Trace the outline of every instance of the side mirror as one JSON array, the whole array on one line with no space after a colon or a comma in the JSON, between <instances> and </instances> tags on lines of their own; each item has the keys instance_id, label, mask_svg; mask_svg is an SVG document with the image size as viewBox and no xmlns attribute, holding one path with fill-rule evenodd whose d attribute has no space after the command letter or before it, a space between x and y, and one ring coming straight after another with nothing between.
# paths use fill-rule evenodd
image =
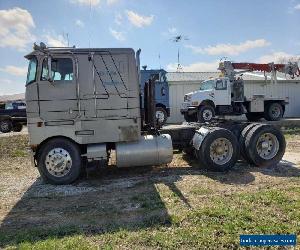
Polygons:
<instances>
[{"instance_id":1,"label":"side mirror","mask_svg":"<svg viewBox=\"0 0 300 250\"><path fill-rule=\"evenodd\" d=\"M51 56L48 56L47 59L48 75L47 77L49 82L53 82L52 69L52 60Z\"/></svg>"}]
</instances>

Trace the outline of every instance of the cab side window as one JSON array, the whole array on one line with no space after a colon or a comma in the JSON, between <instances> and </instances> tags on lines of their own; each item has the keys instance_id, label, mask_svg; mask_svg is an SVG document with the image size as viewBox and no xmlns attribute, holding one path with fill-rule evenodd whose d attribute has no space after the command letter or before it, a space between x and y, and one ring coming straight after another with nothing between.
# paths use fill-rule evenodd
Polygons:
<instances>
[{"instance_id":1,"label":"cab side window","mask_svg":"<svg viewBox=\"0 0 300 250\"><path fill-rule=\"evenodd\" d=\"M226 90L227 88L227 80L221 81L223 80L220 79L216 80L216 90Z\"/></svg>"},{"instance_id":2,"label":"cab side window","mask_svg":"<svg viewBox=\"0 0 300 250\"><path fill-rule=\"evenodd\" d=\"M72 59L68 58L52 58L51 66L52 68L52 76L54 81L72 81L73 79L73 64ZM47 80L48 72L47 58L46 57L43 61L42 70L41 80L45 81Z\"/></svg>"},{"instance_id":3,"label":"cab side window","mask_svg":"<svg viewBox=\"0 0 300 250\"><path fill-rule=\"evenodd\" d=\"M213 89L213 85L214 81L213 80L210 80L202 82L201 87L200 85L200 90L211 90Z\"/></svg>"}]
</instances>

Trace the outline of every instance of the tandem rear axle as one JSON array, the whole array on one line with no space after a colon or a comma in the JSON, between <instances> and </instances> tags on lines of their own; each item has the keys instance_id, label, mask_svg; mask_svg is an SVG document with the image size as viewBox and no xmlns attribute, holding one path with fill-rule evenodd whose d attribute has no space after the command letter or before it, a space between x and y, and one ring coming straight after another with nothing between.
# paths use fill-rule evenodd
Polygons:
<instances>
[{"instance_id":1,"label":"tandem rear axle","mask_svg":"<svg viewBox=\"0 0 300 250\"><path fill-rule=\"evenodd\" d=\"M222 120L216 120L209 124L191 123L185 123L181 125L172 125L166 126L160 130L162 133L171 135L173 148L182 150L186 153L196 157L200 165L215 171L224 171L228 170L234 166L237 160L243 159L249 163L258 166L269 166L276 165L282 158L285 152L286 143L283 135L281 131L272 125L257 123L241 122Z\"/></svg>"}]
</instances>

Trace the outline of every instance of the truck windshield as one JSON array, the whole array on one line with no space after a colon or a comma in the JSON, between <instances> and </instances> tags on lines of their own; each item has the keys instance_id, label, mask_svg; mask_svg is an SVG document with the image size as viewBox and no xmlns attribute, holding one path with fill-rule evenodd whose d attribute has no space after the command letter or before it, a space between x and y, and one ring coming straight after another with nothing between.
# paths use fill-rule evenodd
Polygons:
<instances>
[{"instance_id":1,"label":"truck windshield","mask_svg":"<svg viewBox=\"0 0 300 250\"><path fill-rule=\"evenodd\" d=\"M214 85L214 80L210 80L202 82L201 87L200 85L200 90L212 90Z\"/></svg>"},{"instance_id":2,"label":"truck windshield","mask_svg":"<svg viewBox=\"0 0 300 250\"><path fill-rule=\"evenodd\" d=\"M27 85L36 80L37 63L37 61L35 57L34 57L30 59L28 69L26 85Z\"/></svg>"}]
</instances>

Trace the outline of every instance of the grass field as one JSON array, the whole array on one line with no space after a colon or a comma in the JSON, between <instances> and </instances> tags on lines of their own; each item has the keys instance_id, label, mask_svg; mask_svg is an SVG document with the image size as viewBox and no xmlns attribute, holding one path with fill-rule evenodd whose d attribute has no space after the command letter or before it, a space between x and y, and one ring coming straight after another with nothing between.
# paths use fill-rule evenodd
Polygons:
<instances>
[{"instance_id":1,"label":"grass field","mask_svg":"<svg viewBox=\"0 0 300 250\"><path fill-rule=\"evenodd\" d=\"M40 180L37 170L31 167L25 148L27 141L26 134L0 138L1 153L0 158L0 247L11 249L122 249L159 249L163 248L178 249L239 249L239 234L300 234L300 132L292 129L286 131L288 143L287 151L283 161L277 166L270 168L258 168L239 162L230 173L215 173L196 168L196 162L179 152L175 153L173 162L167 166L126 169L118 169L111 167L82 179L73 185L59 186L46 185Z\"/></svg>"}]
</instances>

